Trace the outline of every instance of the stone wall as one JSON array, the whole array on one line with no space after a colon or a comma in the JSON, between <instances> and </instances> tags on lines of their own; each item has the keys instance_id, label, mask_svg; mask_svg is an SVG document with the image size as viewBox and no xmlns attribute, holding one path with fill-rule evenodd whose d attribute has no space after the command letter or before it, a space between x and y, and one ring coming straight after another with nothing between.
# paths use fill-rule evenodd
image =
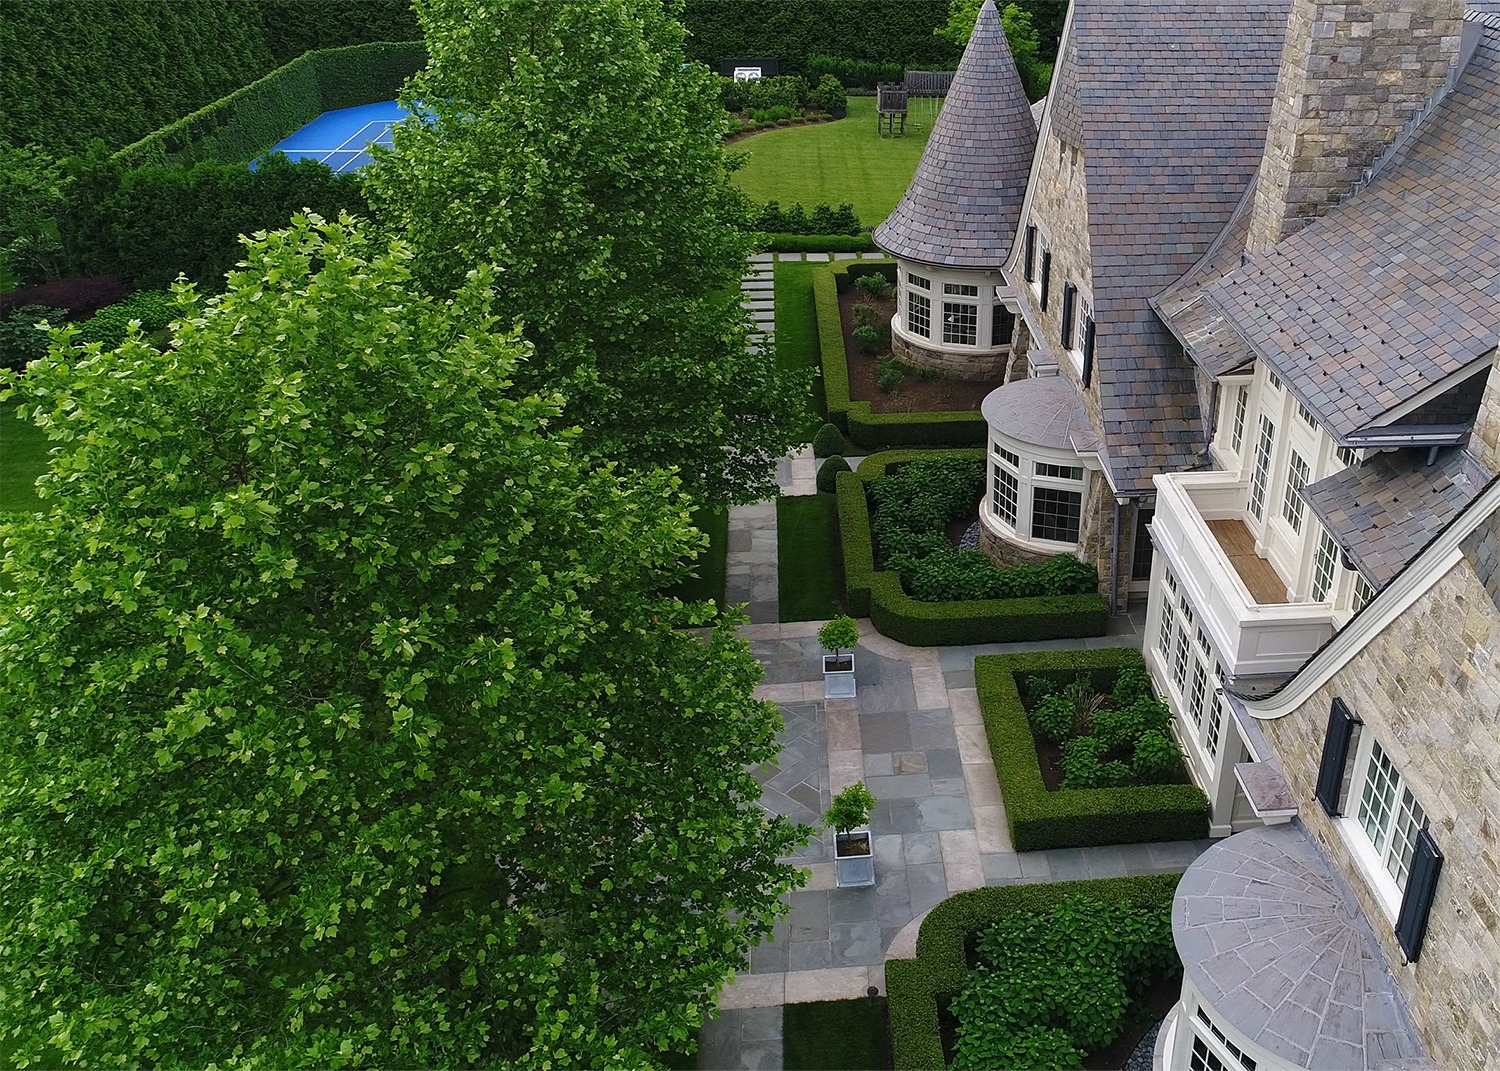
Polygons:
<instances>
[{"instance_id":1,"label":"stone wall","mask_svg":"<svg viewBox=\"0 0 1500 1071\"><path fill-rule=\"evenodd\" d=\"M1474 560L1465 559L1452 569L1410 609L1376 637L1302 707L1283 718L1259 723L1281 760L1308 829L1353 888L1380 941L1429 1052L1440 1068L1500 1067L1500 610L1477 579ZM1422 954L1416 964L1405 965L1390 922L1352 860L1341 836L1313 798L1330 703L1341 696L1394 761L1411 792L1426 812L1444 862Z\"/></svg>"},{"instance_id":2,"label":"stone wall","mask_svg":"<svg viewBox=\"0 0 1500 1071\"><path fill-rule=\"evenodd\" d=\"M1488 381L1470 437L1468 447L1478 460L1492 472L1500 472L1500 362L1488 372Z\"/></svg>"},{"instance_id":3,"label":"stone wall","mask_svg":"<svg viewBox=\"0 0 1500 1071\"><path fill-rule=\"evenodd\" d=\"M957 352L937 350L914 343L893 329L891 340L891 351L899 363L914 369L933 369L952 379L967 381L1002 380L1009 362L1010 346L1004 346L989 352Z\"/></svg>"},{"instance_id":4,"label":"stone wall","mask_svg":"<svg viewBox=\"0 0 1500 1071\"><path fill-rule=\"evenodd\" d=\"M1463 18L1463 0L1296 0L1292 5L1247 245L1251 253L1263 253L1336 203L1425 101L1440 88L1457 53Z\"/></svg>"},{"instance_id":5,"label":"stone wall","mask_svg":"<svg viewBox=\"0 0 1500 1071\"><path fill-rule=\"evenodd\" d=\"M1080 528L1080 544L1077 554L1080 560L1096 567L1100 580L1100 591L1107 599L1115 509L1115 498L1102 471L1089 471L1088 485ZM1121 520L1122 544L1130 534L1125 528L1123 514Z\"/></svg>"},{"instance_id":6,"label":"stone wall","mask_svg":"<svg viewBox=\"0 0 1500 1071\"><path fill-rule=\"evenodd\" d=\"M1010 542L994 532L981 520L979 532L979 548L1000 566L1035 565L1044 563L1055 555L1051 553L1043 553L1024 548Z\"/></svg>"}]
</instances>

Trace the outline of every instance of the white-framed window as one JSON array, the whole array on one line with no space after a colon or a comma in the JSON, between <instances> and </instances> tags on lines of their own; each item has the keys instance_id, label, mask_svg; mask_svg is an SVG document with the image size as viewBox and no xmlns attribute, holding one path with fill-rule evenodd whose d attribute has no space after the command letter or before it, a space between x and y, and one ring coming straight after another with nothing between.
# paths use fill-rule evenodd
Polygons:
<instances>
[{"instance_id":1,"label":"white-framed window","mask_svg":"<svg viewBox=\"0 0 1500 1071\"><path fill-rule=\"evenodd\" d=\"M1189 711L1194 723L1201 733L1206 706L1205 701L1207 694L1207 675L1202 661L1194 659L1191 688L1189 699ZM1200 643L1205 642L1200 629L1199 634Z\"/></svg>"},{"instance_id":2,"label":"white-framed window","mask_svg":"<svg viewBox=\"0 0 1500 1071\"><path fill-rule=\"evenodd\" d=\"M1352 600L1353 611L1358 612L1373 598L1374 591L1372 587L1363 575L1356 575Z\"/></svg>"},{"instance_id":3,"label":"white-framed window","mask_svg":"<svg viewBox=\"0 0 1500 1071\"><path fill-rule=\"evenodd\" d=\"M1336 449L1336 456L1338 460L1344 467L1349 468L1355 467L1358 463L1358 453L1353 447L1341 446Z\"/></svg>"},{"instance_id":4,"label":"white-framed window","mask_svg":"<svg viewBox=\"0 0 1500 1071\"><path fill-rule=\"evenodd\" d=\"M1333 538L1325 529L1321 531L1319 542L1315 553L1311 597L1314 602L1325 602L1332 591L1340 559L1339 547Z\"/></svg>"},{"instance_id":5,"label":"white-framed window","mask_svg":"<svg viewBox=\"0 0 1500 1071\"><path fill-rule=\"evenodd\" d=\"M1240 387L1238 391L1231 428L1231 448L1237 456L1241 454L1243 445L1249 393L1248 387Z\"/></svg>"},{"instance_id":6,"label":"white-framed window","mask_svg":"<svg viewBox=\"0 0 1500 1071\"><path fill-rule=\"evenodd\" d=\"M929 278L908 272L907 277L909 286L924 290L930 290L931 283Z\"/></svg>"},{"instance_id":7,"label":"white-framed window","mask_svg":"<svg viewBox=\"0 0 1500 1071\"><path fill-rule=\"evenodd\" d=\"M1176 632L1176 647L1172 664L1173 678L1176 682L1179 693L1186 695L1187 675L1190 659L1190 632L1194 629L1195 615L1185 593L1180 593L1178 597L1178 609L1180 617L1180 625Z\"/></svg>"},{"instance_id":8,"label":"white-framed window","mask_svg":"<svg viewBox=\"0 0 1500 1071\"><path fill-rule=\"evenodd\" d=\"M957 345L976 346L978 342L978 305L973 303L944 301L943 306L943 323L942 340L945 345ZM950 287L956 284L945 284L945 290Z\"/></svg>"},{"instance_id":9,"label":"white-framed window","mask_svg":"<svg viewBox=\"0 0 1500 1071\"><path fill-rule=\"evenodd\" d=\"M1283 389L1283 385L1282 381L1276 373L1268 368L1268 382L1271 388L1279 392Z\"/></svg>"},{"instance_id":10,"label":"white-framed window","mask_svg":"<svg viewBox=\"0 0 1500 1071\"><path fill-rule=\"evenodd\" d=\"M1426 822L1425 813L1404 783L1394 764L1379 743L1372 738L1367 754L1356 774L1359 796L1354 818L1370 843L1385 872L1393 881L1398 892L1404 893L1418 834Z\"/></svg>"},{"instance_id":11,"label":"white-framed window","mask_svg":"<svg viewBox=\"0 0 1500 1071\"><path fill-rule=\"evenodd\" d=\"M931 338L931 302L929 297L923 294L907 291L907 324L909 332L924 338Z\"/></svg>"},{"instance_id":12,"label":"white-framed window","mask_svg":"<svg viewBox=\"0 0 1500 1071\"><path fill-rule=\"evenodd\" d=\"M1291 450L1284 493L1283 516L1295 532L1300 532L1305 506L1305 502L1300 493L1307 481L1310 472L1309 465L1296 450Z\"/></svg>"},{"instance_id":13,"label":"white-framed window","mask_svg":"<svg viewBox=\"0 0 1500 1071\"><path fill-rule=\"evenodd\" d=\"M1020 541L1041 544L1047 549L1067 550L1076 548L1079 540L1086 482L1084 466L1026 456L992 437L990 452L991 479L989 508L995 519Z\"/></svg>"},{"instance_id":14,"label":"white-framed window","mask_svg":"<svg viewBox=\"0 0 1500 1071\"><path fill-rule=\"evenodd\" d=\"M1244 1053L1242 1049L1228 1038L1225 1033L1200 1005L1192 1025L1193 1042L1189 1056L1189 1067L1195 1071L1232 1071L1237 1068L1247 1071L1257 1071L1257 1061Z\"/></svg>"},{"instance_id":15,"label":"white-framed window","mask_svg":"<svg viewBox=\"0 0 1500 1071\"><path fill-rule=\"evenodd\" d=\"M967 284L945 283L943 289L944 295L957 296L977 297L979 293L979 289L977 284Z\"/></svg>"},{"instance_id":16,"label":"white-framed window","mask_svg":"<svg viewBox=\"0 0 1500 1071\"><path fill-rule=\"evenodd\" d=\"M1270 466L1274 448L1275 426L1268 416L1262 414L1259 419L1260 432L1257 444L1251 481L1249 505L1251 514L1258 520L1263 519L1265 502L1269 479Z\"/></svg>"},{"instance_id":17,"label":"white-framed window","mask_svg":"<svg viewBox=\"0 0 1500 1071\"><path fill-rule=\"evenodd\" d=\"M1183 589L1169 567L1165 567L1159 626L1156 641L1156 657L1165 676L1164 698L1172 694L1175 708L1182 714L1182 735L1184 740L1192 739L1200 752L1211 760L1217 756L1223 729L1224 706L1215 689L1223 674L1222 664L1216 659L1205 629L1196 623L1194 611Z\"/></svg>"},{"instance_id":18,"label":"white-framed window","mask_svg":"<svg viewBox=\"0 0 1500 1071\"><path fill-rule=\"evenodd\" d=\"M1308 407L1299 400L1297 400L1296 404L1298 415L1308 427L1316 429L1317 427L1316 419Z\"/></svg>"},{"instance_id":19,"label":"white-framed window","mask_svg":"<svg viewBox=\"0 0 1500 1071\"><path fill-rule=\"evenodd\" d=\"M1224 705L1216 695L1208 710L1208 719L1204 729L1202 740L1205 749L1211 758L1217 758L1224 716ZM1221 680L1223 676L1223 666L1215 660L1214 671L1214 680Z\"/></svg>"}]
</instances>

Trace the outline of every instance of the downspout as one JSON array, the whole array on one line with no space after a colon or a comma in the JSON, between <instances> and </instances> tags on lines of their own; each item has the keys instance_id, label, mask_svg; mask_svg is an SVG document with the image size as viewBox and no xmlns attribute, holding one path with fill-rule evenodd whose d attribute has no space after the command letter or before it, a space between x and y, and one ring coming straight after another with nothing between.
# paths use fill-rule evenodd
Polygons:
<instances>
[{"instance_id":1,"label":"downspout","mask_svg":"<svg viewBox=\"0 0 1500 1071\"><path fill-rule=\"evenodd\" d=\"M1121 519L1121 509L1124 501L1118 497L1114 500L1113 523L1113 534L1111 548L1109 590L1109 605L1111 617L1118 612L1118 594L1117 590L1118 582L1119 547Z\"/></svg>"}]
</instances>

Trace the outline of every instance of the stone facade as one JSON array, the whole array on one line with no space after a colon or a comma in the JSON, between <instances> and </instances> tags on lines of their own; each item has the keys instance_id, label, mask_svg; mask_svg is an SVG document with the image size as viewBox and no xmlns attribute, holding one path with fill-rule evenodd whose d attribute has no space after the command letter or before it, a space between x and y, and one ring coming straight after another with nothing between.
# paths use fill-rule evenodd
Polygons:
<instances>
[{"instance_id":1,"label":"stone facade","mask_svg":"<svg viewBox=\"0 0 1500 1071\"><path fill-rule=\"evenodd\" d=\"M979 548L1000 566L1035 565L1044 563L1056 555L1027 549L1010 542L991 530L982 520L979 532Z\"/></svg>"},{"instance_id":2,"label":"stone facade","mask_svg":"<svg viewBox=\"0 0 1500 1071\"><path fill-rule=\"evenodd\" d=\"M990 351L974 351L964 352L944 351L920 345L893 330L891 341L892 353L900 363L913 369L934 369L947 378L968 381L1002 380L1010 359L1010 347L1006 346Z\"/></svg>"},{"instance_id":3,"label":"stone facade","mask_svg":"<svg viewBox=\"0 0 1500 1071\"><path fill-rule=\"evenodd\" d=\"M1094 565L1099 574L1101 591L1107 599L1110 594L1108 590L1115 511L1115 499L1103 472L1092 471L1088 474L1088 485L1080 527L1078 557L1083 561ZM1123 514L1121 520L1121 544L1128 544L1130 531L1125 528Z\"/></svg>"},{"instance_id":4,"label":"stone facade","mask_svg":"<svg viewBox=\"0 0 1500 1071\"><path fill-rule=\"evenodd\" d=\"M1335 204L1424 102L1442 86L1458 48L1463 18L1463 0L1295 0L1290 15L1247 245L1250 253L1263 253Z\"/></svg>"},{"instance_id":5,"label":"stone facade","mask_svg":"<svg viewBox=\"0 0 1500 1071\"><path fill-rule=\"evenodd\" d=\"M1500 472L1500 363L1488 373L1488 381L1468 444L1469 449L1479 462L1492 472Z\"/></svg>"},{"instance_id":6,"label":"stone facade","mask_svg":"<svg viewBox=\"0 0 1500 1071\"><path fill-rule=\"evenodd\" d=\"M1439 1067L1458 1069L1500 1067L1500 831L1500 611L1477 577L1474 547L1470 553L1291 715L1259 723L1282 763L1307 828L1352 887L1381 944L1428 1051ZM1330 702L1340 696L1395 763L1407 787L1425 811L1444 862L1420 960L1405 966L1387 914L1358 869L1341 833L1313 799Z\"/></svg>"}]
</instances>

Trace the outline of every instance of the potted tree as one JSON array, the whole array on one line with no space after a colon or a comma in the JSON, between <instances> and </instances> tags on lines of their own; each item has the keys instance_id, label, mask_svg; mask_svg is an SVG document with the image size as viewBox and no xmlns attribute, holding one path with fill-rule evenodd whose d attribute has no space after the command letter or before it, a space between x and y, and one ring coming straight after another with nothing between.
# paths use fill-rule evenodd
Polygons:
<instances>
[{"instance_id":1,"label":"potted tree","mask_svg":"<svg viewBox=\"0 0 1500 1071\"><path fill-rule=\"evenodd\" d=\"M832 653L823 654L823 671L825 682L825 698L853 698L856 694L853 647L858 643L859 631L857 623L849 616L840 616L829 621L820 628L818 638L825 650ZM851 649L846 653L845 648Z\"/></svg>"},{"instance_id":2,"label":"potted tree","mask_svg":"<svg viewBox=\"0 0 1500 1071\"><path fill-rule=\"evenodd\" d=\"M827 823L835 829L835 872L836 886L841 888L870 886L875 884L872 837L867 821L876 799L861 780L849 786L834 796L831 806L825 816Z\"/></svg>"}]
</instances>

